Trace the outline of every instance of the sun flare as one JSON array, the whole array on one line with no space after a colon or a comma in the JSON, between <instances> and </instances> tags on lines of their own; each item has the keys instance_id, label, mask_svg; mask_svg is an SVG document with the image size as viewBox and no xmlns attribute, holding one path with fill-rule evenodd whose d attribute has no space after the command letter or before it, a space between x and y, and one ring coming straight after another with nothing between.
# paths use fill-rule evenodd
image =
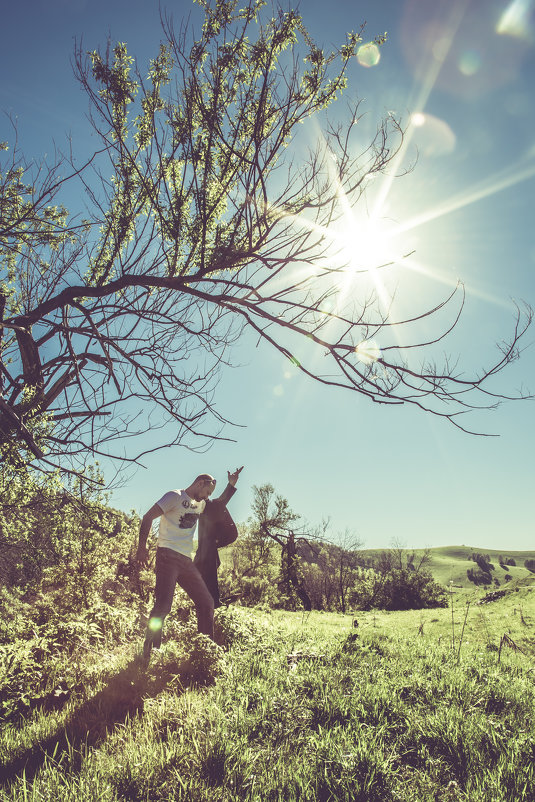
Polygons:
<instances>
[{"instance_id":1,"label":"sun flare","mask_svg":"<svg viewBox=\"0 0 535 802\"><path fill-rule=\"evenodd\" d=\"M387 275L381 268L388 266L393 266L405 257L399 241L396 242L397 230L393 223L386 219L360 215L352 213L344 215L345 228L332 233L333 245L336 251L341 273L339 284L339 300L345 300L352 294L355 280L368 278L383 307L390 305L391 298L385 283Z\"/></svg>"},{"instance_id":2,"label":"sun flare","mask_svg":"<svg viewBox=\"0 0 535 802\"><path fill-rule=\"evenodd\" d=\"M371 271L385 264L397 261L391 242L391 235L386 225L380 220L369 219L361 221L354 220L345 231L336 236L336 240L340 247L340 254L349 271Z\"/></svg>"}]
</instances>

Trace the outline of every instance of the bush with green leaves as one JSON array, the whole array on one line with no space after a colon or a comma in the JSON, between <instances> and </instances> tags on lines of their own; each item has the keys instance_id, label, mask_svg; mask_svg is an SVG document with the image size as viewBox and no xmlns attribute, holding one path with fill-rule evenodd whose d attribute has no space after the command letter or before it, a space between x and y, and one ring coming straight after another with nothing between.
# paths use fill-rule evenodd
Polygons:
<instances>
[{"instance_id":1,"label":"bush with green leaves","mask_svg":"<svg viewBox=\"0 0 535 802\"><path fill-rule=\"evenodd\" d=\"M215 612L214 623L214 637L216 642L225 649L229 649L233 647L246 648L252 647L261 637L261 633L258 627L257 620L251 612L242 609L238 611L231 607L221 607Z\"/></svg>"},{"instance_id":2,"label":"bush with green leaves","mask_svg":"<svg viewBox=\"0 0 535 802\"><path fill-rule=\"evenodd\" d=\"M215 642L205 635L198 632L192 621L185 624L176 621L171 622L167 632L168 636L160 648L152 651L150 670L158 675L160 679L167 678L167 684L171 686L175 685L179 688L186 684L200 686L212 684L222 669L223 651Z\"/></svg>"},{"instance_id":3,"label":"bush with green leaves","mask_svg":"<svg viewBox=\"0 0 535 802\"><path fill-rule=\"evenodd\" d=\"M82 621L70 621L61 624L55 629L49 625L35 627L33 636L25 639L17 638L8 643L0 644L0 720L11 720L30 713L36 706L51 705L65 701L79 681L77 661L75 657L77 651L101 644L102 637L98 627Z\"/></svg>"},{"instance_id":4,"label":"bush with green leaves","mask_svg":"<svg viewBox=\"0 0 535 802\"><path fill-rule=\"evenodd\" d=\"M468 579L476 585L481 585L486 586L490 585L492 581L492 578L489 571L484 571L478 568L479 569L467 569L467 575Z\"/></svg>"},{"instance_id":5,"label":"bush with green leaves","mask_svg":"<svg viewBox=\"0 0 535 802\"><path fill-rule=\"evenodd\" d=\"M355 609L368 610L372 608L388 610L403 610L448 607L446 592L426 571L412 571L404 569L393 569L382 575L371 571L363 578L359 582L351 596L351 602Z\"/></svg>"},{"instance_id":6,"label":"bush with green leaves","mask_svg":"<svg viewBox=\"0 0 535 802\"><path fill-rule=\"evenodd\" d=\"M126 559L134 542L136 521L107 506L107 496L102 490L103 479L97 466L87 466L84 478L67 479L62 483L58 475L41 476L25 467L15 467L5 462L0 468L0 579L7 588L23 588L31 599L36 598L40 592L50 593L51 606L60 607L66 612L90 607L101 595L103 583L115 577L118 561Z\"/></svg>"}]
</instances>

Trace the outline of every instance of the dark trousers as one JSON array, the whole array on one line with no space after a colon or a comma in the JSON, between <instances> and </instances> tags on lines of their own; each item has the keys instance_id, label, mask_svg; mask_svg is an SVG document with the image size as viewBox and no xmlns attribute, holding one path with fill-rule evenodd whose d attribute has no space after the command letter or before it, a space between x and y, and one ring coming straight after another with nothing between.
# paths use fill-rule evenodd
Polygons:
<instances>
[{"instance_id":1,"label":"dark trousers","mask_svg":"<svg viewBox=\"0 0 535 802\"><path fill-rule=\"evenodd\" d=\"M217 608L221 606L218 581L218 565L217 552L213 559L200 562L194 561L214 601L214 607Z\"/></svg>"},{"instance_id":2,"label":"dark trousers","mask_svg":"<svg viewBox=\"0 0 535 802\"><path fill-rule=\"evenodd\" d=\"M150 618L146 637L151 640L154 646L160 645L164 619L171 609L176 585L178 583L195 604L197 617L198 631L207 635L213 639L214 601L199 571L191 559L171 549L159 547L156 554L156 575L155 602L150 614Z\"/></svg>"}]
</instances>

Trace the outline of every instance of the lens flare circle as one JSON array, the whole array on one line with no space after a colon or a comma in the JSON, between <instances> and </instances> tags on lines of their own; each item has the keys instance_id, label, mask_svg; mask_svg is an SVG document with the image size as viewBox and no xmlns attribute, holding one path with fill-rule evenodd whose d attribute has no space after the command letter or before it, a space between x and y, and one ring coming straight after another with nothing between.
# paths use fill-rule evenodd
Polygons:
<instances>
[{"instance_id":1,"label":"lens flare circle","mask_svg":"<svg viewBox=\"0 0 535 802\"><path fill-rule=\"evenodd\" d=\"M373 340L364 340L356 346L354 350L357 357L363 364L370 365L378 361L381 356L381 351L377 343Z\"/></svg>"},{"instance_id":2,"label":"lens flare circle","mask_svg":"<svg viewBox=\"0 0 535 802\"><path fill-rule=\"evenodd\" d=\"M410 121L412 125L416 127L420 127L424 126L426 121L426 115L420 112L416 112L411 115Z\"/></svg>"},{"instance_id":3,"label":"lens flare circle","mask_svg":"<svg viewBox=\"0 0 535 802\"><path fill-rule=\"evenodd\" d=\"M430 114L421 112L415 112L410 116L410 121L412 128L411 135L413 144L418 148L419 152L426 156L438 156L450 153L455 149L456 143L456 136L447 122Z\"/></svg>"},{"instance_id":4,"label":"lens flare circle","mask_svg":"<svg viewBox=\"0 0 535 802\"><path fill-rule=\"evenodd\" d=\"M356 54L358 62L363 66L369 68L378 64L380 60L380 54L379 47L373 41L360 46L358 49Z\"/></svg>"},{"instance_id":5,"label":"lens flare circle","mask_svg":"<svg viewBox=\"0 0 535 802\"><path fill-rule=\"evenodd\" d=\"M459 71L464 75L468 77L474 76L481 68L482 64L481 54L474 50L467 50L461 54L458 65Z\"/></svg>"}]
</instances>

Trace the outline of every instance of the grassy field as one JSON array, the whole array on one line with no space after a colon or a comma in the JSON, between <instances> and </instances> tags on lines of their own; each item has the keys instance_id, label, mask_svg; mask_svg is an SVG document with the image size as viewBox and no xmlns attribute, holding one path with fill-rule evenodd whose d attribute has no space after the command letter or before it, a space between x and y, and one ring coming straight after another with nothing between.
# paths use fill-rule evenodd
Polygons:
<instances>
[{"instance_id":1,"label":"grassy field","mask_svg":"<svg viewBox=\"0 0 535 802\"><path fill-rule=\"evenodd\" d=\"M195 633L192 624L170 621L167 641L147 669L138 658L138 643L130 641L71 656L80 663L77 689L17 720L4 723L0 738L3 767L0 800L30 801L201 800L356 800L362 802L412 801L531 802L535 799L535 593L529 585L519 585L498 600L480 603L483 593L451 592L451 609L358 613L358 621L348 615L233 609L218 611L218 647Z\"/></svg>"}]
</instances>

